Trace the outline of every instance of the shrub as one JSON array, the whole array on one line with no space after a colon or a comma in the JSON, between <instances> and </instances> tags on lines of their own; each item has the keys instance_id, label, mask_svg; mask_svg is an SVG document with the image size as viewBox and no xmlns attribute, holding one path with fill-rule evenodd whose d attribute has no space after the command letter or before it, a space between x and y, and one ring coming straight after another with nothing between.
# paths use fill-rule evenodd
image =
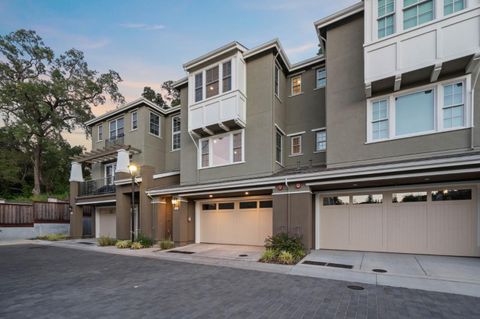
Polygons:
<instances>
[{"instance_id":1,"label":"shrub","mask_svg":"<svg viewBox=\"0 0 480 319\"><path fill-rule=\"evenodd\" d=\"M134 249L135 250L145 248L142 244L141 242L135 242L131 243L130 249Z\"/></svg>"},{"instance_id":2,"label":"shrub","mask_svg":"<svg viewBox=\"0 0 480 319\"><path fill-rule=\"evenodd\" d=\"M140 244L144 247L141 248L145 248L152 247L155 243L156 242L152 239L140 233L136 241L137 242L142 243Z\"/></svg>"},{"instance_id":3,"label":"shrub","mask_svg":"<svg viewBox=\"0 0 480 319\"><path fill-rule=\"evenodd\" d=\"M285 251L281 251L278 256L277 259L278 262L282 264L289 264L287 265L295 264L296 262L296 260L294 256L291 252Z\"/></svg>"},{"instance_id":4,"label":"shrub","mask_svg":"<svg viewBox=\"0 0 480 319\"><path fill-rule=\"evenodd\" d=\"M130 248L132 244L132 241L130 240L120 240L118 241L117 241L115 245L117 249L118 248L122 249L129 248Z\"/></svg>"},{"instance_id":5,"label":"shrub","mask_svg":"<svg viewBox=\"0 0 480 319\"><path fill-rule=\"evenodd\" d=\"M304 246L302 242L302 238L298 236L291 236L287 233L280 233L273 236L268 237L265 241L265 247L268 249L273 249L277 251L285 251L290 252L303 251L305 250Z\"/></svg>"},{"instance_id":6,"label":"shrub","mask_svg":"<svg viewBox=\"0 0 480 319\"><path fill-rule=\"evenodd\" d=\"M68 237L64 234L47 234L49 235L39 236L38 235L37 239L44 240L53 241L66 240L67 238Z\"/></svg>"},{"instance_id":7,"label":"shrub","mask_svg":"<svg viewBox=\"0 0 480 319\"><path fill-rule=\"evenodd\" d=\"M102 236L97 239L98 246L114 246L116 244L117 240L113 238L106 236Z\"/></svg>"},{"instance_id":8,"label":"shrub","mask_svg":"<svg viewBox=\"0 0 480 319\"><path fill-rule=\"evenodd\" d=\"M159 241L159 245L162 250L164 250L174 248L174 246L175 246L173 241L169 240L161 240L163 241Z\"/></svg>"},{"instance_id":9,"label":"shrub","mask_svg":"<svg viewBox=\"0 0 480 319\"><path fill-rule=\"evenodd\" d=\"M278 253L275 250L271 249L267 249L262 255L261 259L259 260L262 262L268 263L275 262L277 258Z\"/></svg>"}]
</instances>

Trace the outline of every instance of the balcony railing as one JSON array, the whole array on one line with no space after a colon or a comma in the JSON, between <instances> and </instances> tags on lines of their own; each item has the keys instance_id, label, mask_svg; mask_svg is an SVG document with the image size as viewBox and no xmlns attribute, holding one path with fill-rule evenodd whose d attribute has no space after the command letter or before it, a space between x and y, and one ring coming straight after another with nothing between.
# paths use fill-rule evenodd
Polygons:
<instances>
[{"instance_id":1,"label":"balcony railing","mask_svg":"<svg viewBox=\"0 0 480 319\"><path fill-rule=\"evenodd\" d=\"M117 145L124 145L124 137L123 135L115 138L107 139L105 141L105 146L106 148Z\"/></svg>"},{"instance_id":2,"label":"balcony railing","mask_svg":"<svg viewBox=\"0 0 480 319\"><path fill-rule=\"evenodd\" d=\"M115 193L116 189L112 178L103 178L105 179L100 179L81 182L79 186L79 196L86 196L97 195L110 194Z\"/></svg>"}]
</instances>

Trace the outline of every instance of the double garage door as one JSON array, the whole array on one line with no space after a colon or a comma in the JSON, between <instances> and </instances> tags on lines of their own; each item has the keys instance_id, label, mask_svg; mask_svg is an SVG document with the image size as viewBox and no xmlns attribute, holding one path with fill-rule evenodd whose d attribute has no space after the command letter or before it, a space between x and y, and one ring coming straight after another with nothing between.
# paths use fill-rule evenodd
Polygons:
<instances>
[{"instance_id":1,"label":"double garage door","mask_svg":"<svg viewBox=\"0 0 480 319\"><path fill-rule=\"evenodd\" d=\"M200 241L204 243L237 244L242 245L264 245L265 238L272 235L272 202L271 198L242 198L242 200L220 200L202 202L198 203L200 206Z\"/></svg>"},{"instance_id":2,"label":"double garage door","mask_svg":"<svg viewBox=\"0 0 480 319\"><path fill-rule=\"evenodd\" d=\"M317 239L319 248L328 249L360 250L371 251L469 256L478 256L477 243L477 225L476 192L474 187L460 187L456 186L439 189L422 189L381 192L373 192L365 194L343 194L319 195L319 218L317 228L319 232Z\"/></svg>"}]
</instances>

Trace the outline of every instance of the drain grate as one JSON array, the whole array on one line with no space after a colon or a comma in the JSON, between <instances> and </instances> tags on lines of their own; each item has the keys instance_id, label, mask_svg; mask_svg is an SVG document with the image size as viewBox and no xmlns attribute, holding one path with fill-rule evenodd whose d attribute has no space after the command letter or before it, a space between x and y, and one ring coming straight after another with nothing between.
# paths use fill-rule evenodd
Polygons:
<instances>
[{"instance_id":1,"label":"drain grate","mask_svg":"<svg viewBox=\"0 0 480 319\"><path fill-rule=\"evenodd\" d=\"M361 286L354 285L350 285L346 287L349 289L354 290L364 290L365 288Z\"/></svg>"},{"instance_id":2,"label":"drain grate","mask_svg":"<svg viewBox=\"0 0 480 319\"><path fill-rule=\"evenodd\" d=\"M248 257L248 255L246 254L241 254L237 256L241 257Z\"/></svg>"},{"instance_id":3,"label":"drain grate","mask_svg":"<svg viewBox=\"0 0 480 319\"><path fill-rule=\"evenodd\" d=\"M387 273L387 270L383 269L372 269L373 272L380 273Z\"/></svg>"},{"instance_id":4,"label":"drain grate","mask_svg":"<svg viewBox=\"0 0 480 319\"><path fill-rule=\"evenodd\" d=\"M353 269L353 265L341 264L336 263L332 263L313 261L307 261L309 260L302 262L302 264L314 265L318 266L322 266L338 268L349 269Z\"/></svg>"},{"instance_id":5,"label":"drain grate","mask_svg":"<svg viewBox=\"0 0 480 319\"><path fill-rule=\"evenodd\" d=\"M170 250L166 252L171 253L186 254L194 254L195 252L188 251L176 250Z\"/></svg>"}]
</instances>

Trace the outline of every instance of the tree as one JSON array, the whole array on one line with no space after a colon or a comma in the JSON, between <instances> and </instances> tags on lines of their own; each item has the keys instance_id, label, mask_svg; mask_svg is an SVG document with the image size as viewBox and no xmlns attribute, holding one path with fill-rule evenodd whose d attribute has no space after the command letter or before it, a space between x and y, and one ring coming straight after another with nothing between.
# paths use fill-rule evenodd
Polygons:
<instances>
[{"instance_id":1,"label":"tree","mask_svg":"<svg viewBox=\"0 0 480 319\"><path fill-rule=\"evenodd\" d=\"M146 86L143 91L142 96L146 99L158 105L163 108L167 107L162 96L160 93L156 93L151 87Z\"/></svg>"},{"instance_id":2,"label":"tree","mask_svg":"<svg viewBox=\"0 0 480 319\"><path fill-rule=\"evenodd\" d=\"M164 97L170 107L173 107L179 105L180 103L179 91L173 87L173 81L169 80L165 81L162 85L162 90L163 88L166 92L165 97Z\"/></svg>"},{"instance_id":3,"label":"tree","mask_svg":"<svg viewBox=\"0 0 480 319\"><path fill-rule=\"evenodd\" d=\"M34 185L32 193L37 196L41 192L42 174L42 155L47 141L57 143L63 141L61 133L66 131L70 132L76 128L86 128L84 122L92 118L91 105L97 105L105 103L107 96L115 103L123 103L124 99L117 88L121 78L117 72L110 70L106 73L100 74L96 71L89 68L82 52L75 49L71 49L56 57L52 49L46 46L40 36L35 31L22 29L4 36L0 36L0 116L13 132L16 139L29 155L33 165Z\"/></svg>"}]
</instances>

